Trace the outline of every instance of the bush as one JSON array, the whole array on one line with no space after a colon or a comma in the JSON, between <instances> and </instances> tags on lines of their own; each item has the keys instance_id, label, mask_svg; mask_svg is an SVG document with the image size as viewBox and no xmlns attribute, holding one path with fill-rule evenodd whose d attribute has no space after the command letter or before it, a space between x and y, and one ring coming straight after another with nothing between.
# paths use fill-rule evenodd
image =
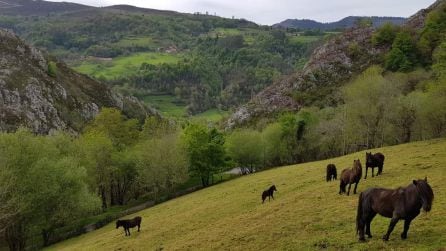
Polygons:
<instances>
[{"instance_id":1,"label":"bush","mask_svg":"<svg viewBox=\"0 0 446 251\"><path fill-rule=\"evenodd\" d=\"M58 70L56 62L50 61L48 64L48 75L52 77L56 77L57 76L57 72Z\"/></svg>"}]
</instances>

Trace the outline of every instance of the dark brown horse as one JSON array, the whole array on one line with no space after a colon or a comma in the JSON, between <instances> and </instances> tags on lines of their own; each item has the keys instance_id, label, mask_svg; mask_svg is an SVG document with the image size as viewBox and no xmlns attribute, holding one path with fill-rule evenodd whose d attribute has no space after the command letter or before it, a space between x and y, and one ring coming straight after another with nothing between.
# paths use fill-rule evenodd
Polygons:
<instances>
[{"instance_id":1,"label":"dark brown horse","mask_svg":"<svg viewBox=\"0 0 446 251\"><path fill-rule=\"evenodd\" d=\"M372 170L372 177L374 177L374 168L377 167L378 167L378 169L377 176L381 174L382 174L383 167L385 156L381 153L376 153L374 154L366 152L366 173L364 179L368 178L367 177L368 170L369 166Z\"/></svg>"},{"instance_id":2,"label":"dark brown horse","mask_svg":"<svg viewBox=\"0 0 446 251\"><path fill-rule=\"evenodd\" d=\"M335 165L333 164L328 164L326 170L326 180L327 182L332 180L336 180L337 178L337 170Z\"/></svg>"},{"instance_id":3,"label":"dark brown horse","mask_svg":"<svg viewBox=\"0 0 446 251\"><path fill-rule=\"evenodd\" d=\"M116 229L117 229L121 226L124 228L125 232L125 236L127 236L127 232L130 237L130 230L128 229L138 226L138 233L140 230L140 226L142 219L142 218L138 216L132 219L122 220L117 220L116 223Z\"/></svg>"},{"instance_id":4,"label":"dark brown horse","mask_svg":"<svg viewBox=\"0 0 446 251\"><path fill-rule=\"evenodd\" d=\"M424 180L413 180L413 183L406 187L394 189L376 188L370 188L360 194L357 212L356 227L357 233L359 233L359 240L364 242L364 231L370 239L372 237L370 227L371 222L376 215L378 214L391 219L387 232L382 238L386 241L388 240L391 233L399 220L405 220L404 225L404 229L401 235L401 239L406 239L411 222L420 212L421 207L428 213L431 209L434 196L432 189L425 178Z\"/></svg>"},{"instance_id":5,"label":"dark brown horse","mask_svg":"<svg viewBox=\"0 0 446 251\"><path fill-rule=\"evenodd\" d=\"M262 202L263 204L265 200L268 196L269 201L272 196L273 200L274 200L273 194L275 190L276 192L277 190L275 185L272 185L269 189L264 191L262 194Z\"/></svg>"},{"instance_id":6,"label":"dark brown horse","mask_svg":"<svg viewBox=\"0 0 446 251\"><path fill-rule=\"evenodd\" d=\"M345 193L346 191L346 185L349 185L347 193L348 196L351 188L351 184L355 183L354 192L355 195L356 193L358 184L362 176L362 166L360 160L358 159L359 160L354 160L352 169L345 169L341 172L340 183L340 189L339 194Z\"/></svg>"}]
</instances>

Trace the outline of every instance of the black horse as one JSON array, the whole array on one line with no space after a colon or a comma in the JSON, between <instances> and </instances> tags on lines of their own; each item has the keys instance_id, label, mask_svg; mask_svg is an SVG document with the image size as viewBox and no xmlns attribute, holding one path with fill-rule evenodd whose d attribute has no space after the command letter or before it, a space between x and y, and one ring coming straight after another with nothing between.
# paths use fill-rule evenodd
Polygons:
<instances>
[{"instance_id":1,"label":"black horse","mask_svg":"<svg viewBox=\"0 0 446 251\"><path fill-rule=\"evenodd\" d=\"M336 180L337 178L337 170L335 165L333 164L328 164L326 170L326 180L327 182L332 180Z\"/></svg>"},{"instance_id":2,"label":"black horse","mask_svg":"<svg viewBox=\"0 0 446 251\"><path fill-rule=\"evenodd\" d=\"M125 232L125 236L127 236L127 232L130 237L130 230L128 229L138 226L138 233L140 230L140 226L142 218L138 216L132 219L122 220L117 220L116 223L116 229L117 229L121 226L124 228Z\"/></svg>"},{"instance_id":3,"label":"black horse","mask_svg":"<svg viewBox=\"0 0 446 251\"><path fill-rule=\"evenodd\" d=\"M404 225L404 229L401 235L401 239L406 239L411 221L420 213L420 209L423 208L428 213L431 209L434 196L432 189L425 178L424 180L413 180L413 183L406 187L394 189L376 188L370 188L360 194L357 212L356 227L356 232L359 233L359 241L365 241L364 232L370 238L372 237L370 227L371 222L376 215L378 214L391 219L387 232L382 238L386 241L388 240L391 233L399 220L405 220Z\"/></svg>"},{"instance_id":4,"label":"black horse","mask_svg":"<svg viewBox=\"0 0 446 251\"><path fill-rule=\"evenodd\" d=\"M372 177L374 177L374 167L378 167L378 169L377 176L381 174L382 173L385 156L381 153L372 154L370 151L370 153L366 152L366 173L364 179L368 178L367 177L368 169L370 166L372 169Z\"/></svg>"},{"instance_id":5,"label":"black horse","mask_svg":"<svg viewBox=\"0 0 446 251\"><path fill-rule=\"evenodd\" d=\"M264 191L262 194L262 202L263 204L265 200L268 196L269 201L272 196L273 200L274 200L273 194L275 190L276 192L277 190L275 185L272 185L269 189Z\"/></svg>"}]
</instances>

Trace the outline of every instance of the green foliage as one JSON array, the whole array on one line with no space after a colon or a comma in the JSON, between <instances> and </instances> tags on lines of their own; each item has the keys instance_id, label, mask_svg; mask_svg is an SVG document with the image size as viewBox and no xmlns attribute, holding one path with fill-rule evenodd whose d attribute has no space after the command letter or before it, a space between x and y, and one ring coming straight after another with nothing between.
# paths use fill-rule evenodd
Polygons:
<instances>
[{"instance_id":1,"label":"green foliage","mask_svg":"<svg viewBox=\"0 0 446 251\"><path fill-rule=\"evenodd\" d=\"M0 134L0 191L1 204L0 208L1 220L1 230L5 231L8 244L12 250L23 250L26 245L26 240L33 235L43 233L44 244L47 244L54 228L62 226L71 222L77 218L97 210L99 201L89 190L86 184L86 171L72 152L66 152L65 143L71 143L71 139L65 135L47 136L49 137L35 136L25 130L21 129L13 134L4 133Z\"/></svg>"},{"instance_id":2,"label":"green foliage","mask_svg":"<svg viewBox=\"0 0 446 251\"><path fill-rule=\"evenodd\" d=\"M209 128L203 125L197 124L190 124L184 129L182 137L183 145L187 153L189 160L189 172L193 175L200 177L204 187L210 185L210 179L213 175L226 167L226 152L224 146L225 140L223 134L214 128Z\"/></svg>"},{"instance_id":3,"label":"green foliage","mask_svg":"<svg viewBox=\"0 0 446 251\"><path fill-rule=\"evenodd\" d=\"M50 61L49 60L48 67L48 75L52 77L56 77L57 75L57 71L58 71L56 62Z\"/></svg>"},{"instance_id":4,"label":"green foliage","mask_svg":"<svg viewBox=\"0 0 446 251\"><path fill-rule=\"evenodd\" d=\"M427 65L432 64L432 55L436 47L444 41L446 33L446 4L442 3L439 7L429 13L425 21L425 25L422 31L419 39L417 45L420 52L421 62Z\"/></svg>"},{"instance_id":5,"label":"green foliage","mask_svg":"<svg viewBox=\"0 0 446 251\"><path fill-rule=\"evenodd\" d=\"M243 130L238 130L231 133L228 137L226 141L226 146L228 153L232 160L236 162L241 169L242 173L246 173L245 171L246 167L251 173L264 165L263 161L264 157L264 146L261 133L260 132L247 129Z\"/></svg>"},{"instance_id":6,"label":"green foliage","mask_svg":"<svg viewBox=\"0 0 446 251\"><path fill-rule=\"evenodd\" d=\"M392 45L392 50L387 54L386 61L385 65L386 69L393 71L404 71L406 72L412 70L418 62L417 61L417 49L415 44L409 32L405 31L402 31L397 34L395 39Z\"/></svg>"},{"instance_id":7,"label":"green foliage","mask_svg":"<svg viewBox=\"0 0 446 251\"><path fill-rule=\"evenodd\" d=\"M372 43L377 46L391 46L393 43L399 28L391 23L387 23L378 28L377 30L372 36Z\"/></svg>"}]
</instances>

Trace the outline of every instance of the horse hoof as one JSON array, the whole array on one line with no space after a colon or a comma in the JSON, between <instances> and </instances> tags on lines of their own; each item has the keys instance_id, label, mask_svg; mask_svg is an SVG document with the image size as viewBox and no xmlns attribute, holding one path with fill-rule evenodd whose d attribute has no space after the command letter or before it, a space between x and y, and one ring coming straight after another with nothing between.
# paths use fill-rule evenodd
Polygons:
<instances>
[{"instance_id":1,"label":"horse hoof","mask_svg":"<svg viewBox=\"0 0 446 251\"><path fill-rule=\"evenodd\" d=\"M407 240L407 235L401 234L401 239L405 240L406 238Z\"/></svg>"},{"instance_id":2,"label":"horse hoof","mask_svg":"<svg viewBox=\"0 0 446 251\"><path fill-rule=\"evenodd\" d=\"M385 234L382 238L384 241L388 241L389 240L389 236L388 238Z\"/></svg>"},{"instance_id":3,"label":"horse hoof","mask_svg":"<svg viewBox=\"0 0 446 251\"><path fill-rule=\"evenodd\" d=\"M365 242L367 240L363 237L360 237L359 240L361 242Z\"/></svg>"},{"instance_id":4,"label":"horse hoof","mask_svg":"<svg viewBox=\"0 0 446 251\"><path fill-rule=\"evenodd\" d=\"M368 238L372 238L372 235L368 235Z\"/></svg>"}]
</instances>

